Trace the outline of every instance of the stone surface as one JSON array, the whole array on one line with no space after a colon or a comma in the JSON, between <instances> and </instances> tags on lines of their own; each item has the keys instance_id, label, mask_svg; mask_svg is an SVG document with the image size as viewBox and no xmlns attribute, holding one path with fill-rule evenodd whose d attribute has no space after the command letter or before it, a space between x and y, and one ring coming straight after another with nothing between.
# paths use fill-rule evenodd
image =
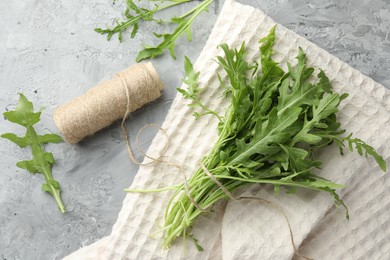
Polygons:
<instances>
[{"instance_id":1,"label":"stone surface","mask_svg":"<svg viewBox=\"0 0 390 260\"><path fill-rule=\"evenodd\" d=\"M59 213L53 199L41 191L42 175L33 176L17 168L14 163L31 155L29 151L20 149L6 140L0 139L1 158L0 191L0 256L4 259L59 259L84 245L89 244L110 233L125 196L123 189L129 186L138 168L128 160L124 143L118 123L75 146L66 144L50 145L46 149L52 150L57 161L52 173L60 183L63 191L63 199L69 212L65 214ZM82 93L100 81L111 77L116 72L132 64L141 42L156 43L149 31L157 29L156 25L141 26L139 36L131 41L127 36L121 45L114 38L109 42L92 30L96 27L111 24L124 8L122 2L98 1L19 1L0 2L0 24L3 32L0 36L0 107L2 111L12 108L17 101L17 92L24 92L38 108L45 105L41 123L37 128L47 132L57 132L51 117L53 110L59 105ZM390 68L390 2L385 0L363 1L344 1L340 4L333 1L240 1L253 5L263 10L275 20L315 43L390 89ZM217 1L206 15L194 25L194 41L189 44L185 38L178 40L177 52L178 58L175 62L167 55L153 61L166 85L165 97L133 114L128 123L128 128L133 134L146 124L162 122L183 76L182 64L183 54L194 60L200 52L211 30L223 1ZM20 128L1 119L1 132L22 132ZM141 139L142 147L147 147L155 133L151 131L144 134ZM170 10L167 14L176 14L185 7Z\"/></svg>"}]
</instances>

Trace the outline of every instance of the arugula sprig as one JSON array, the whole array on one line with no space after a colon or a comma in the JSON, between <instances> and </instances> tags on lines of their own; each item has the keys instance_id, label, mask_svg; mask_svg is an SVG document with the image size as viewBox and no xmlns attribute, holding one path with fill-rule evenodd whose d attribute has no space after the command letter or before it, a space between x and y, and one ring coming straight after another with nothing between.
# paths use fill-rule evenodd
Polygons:
<instances>
[{"instance_id":1,"label":"arugula sprig","mask_svg":"<svg viewBox=\"0 0 390 260\"><path fill-rule=\"evenodd\" d=\"M140 22L155 22L159 24L164 23L164 21L160 19L156 19L155 15L159 12L172 7L192 1L190 0L147 0L147 2L154 2L154 7L150 9L142 8L132 0L126 0L127 4L126 10L124 14L125 20L121 21L118 19L115 20L116 26L112 28L96 28L95 31L103 35L107 35L107 40L110 40L114 34L118 34L119 41L122 42L124 32L131 29L130 37L134 38L137 34ZM163 40L156 46L150 46L144 45L144 48L139 53L136 58L137 63L142 60L156 57L162 55L166 49L168 50L171 56L176 60L175 49L175 41L185 33L189 41L192 41L192 37L191 26L198 16L205 11L207 11L209 6L215 0L205 0L181 16L172 17L168 22L176 25L175 29L170 33L162 33L164 34L154 33L157 38L161 38Z\"/></svg>"},{"instance_id":2,"label":"arugula sprig","mask_svg":"<svg viewBox=\"0 0 390 260\"><path fill-rule=\"evenodd\" d=\"M171 19L172 22L177 24L177 26L172 33L160 34L155 33L155 37L164 39L156 46L152 47L146 47L140 52L136 58L136 61L139 62L145 59L153 58L161 55L165 50L169 50L170 55L174 59L176 59L175 50L175 41L185 32L189 41L192 41L191 27L194 21L199 15L205 11L207 11L209 6L214 0L205 0L184 15L179 17L175 17Z\"/></svg>"},{"instance_id":3,"label":"arugula sprig","mask_svg":"<svg viewBox=\"0 0 390 260\"><path fill-rule=\"evenodd\" d=\"M342 153L346 143L352 152L355 148L360 155L370 155L375 159L382 170L386 172L386 163L374 148L357 138L342 136L345 132L336 116L340 102L346 98L348 94L340 94L333 91L329 80L322 69L315 77L313 68L306 66L306 56L303 50L299 48L296 67L288 63L288 71L284 72L272 58L275 33L275 26L266 37L260 40L260 62L249 64L246 60L245 44L238 49L231 49L225 44L219 45L225 54L216 59L223 68L229 81L227 93L231 103L218 125L219 137L212 150L202 161L204 167L200 167L186 184L179 185L170 201L166 211L164 228L165 234L163 246L168 248L178 236L189 237L191 228L197 217L219 200L229 198L219 184L209 177L211 173L230 193L246 185L256 183L273 185L277 193L281 186L293 191L297 188L302 188L329 193L337 206L343 206L346 210L346 217L349 218L348 209L335 190L345 187L314 173L313 169L320 168L323 162L315 158L314 151L335 141ZM185 65L187 90L179 89L185 98L193 101L190 105L202 108L198 81L199 73L195 71L189 60L185 58ZM197 117L207 114L207 108L203 114L198 113ZM257 64L261 64L260 71Z\"/></svg>"},{"instance_id":4,"label":"arugula sprig","mask_svg":"<svg viewBox=\"0 0 390 260\"><path fill-rule=\"evenodd\" d=\"M368 155L372 156L380 167L382 171L386 172L387 168L386 162L383 158L383 157L378 154L374 148L367 144L362 140L358 138L352 138L352 134L349 135L349 136L342 138L340 143L340 140L337 140L336 144L337 143L340 149L340 153L343 154L343 149L345 146L344 142L346 142L350 151L353 152L355 147L359 155L367 157Z\"/></svg>"},{"instance_id":5,"label":"arugula sprig","mask_svg":"<svg viewBox=\"0 0 390 260\"><path fill-rule=\"evenodd\" d=\"M106 34L107 36L107 40L110 40L114 34L118 34L118 39L121 43L123 39L123 34L126 30L131 29L130 37L134 38L138 32L139 24L140 21L153 21L158 23L162 23L162 20L157 19L153 18L156 13L165 9L190 1L191 0L164 0L160 1L148 0L151 2L157 2L154 4L154 8L150 9L138 7L133 0L126 0L127 6L126 10L124 14L125 20L120 22L119 19L115 19L116 26L112 28L105 28L107 29L100 28L96 28L95 31L103 35ZM169 1L171 3L164 4Z\"/></svg>"},{"instance_id":6,"label":"arugula sprig","mask_svg":"<svg viewBox=\"0 0 390 260\"><path fill-rule=\"evenodd\" d=\"M200 118L202 116L209 114L216 116L222 122L222 118L215 111L210 109L198 98L199 94L202 90L199 86L198 82L200 73L194 71L193 66L189 58L185 56L184 61L184 67L187 77L182 81L189 86L188 89L177 88L177 91L183 95L187 99L192 100L191 107L198 107L202 109L205 113L194 112L193 114L196 119Z\"/></svg>"},{"instance_id":7,"label":"arugula sprig","mask_svg":"<svg viewBox=\"0 0 390 260\"><path fill-rule=\"evenodd\" d=\"M22 148L29 146L31 147L32 155L33 156L32 160L27 160L21 161L16 164L19 168L24 169L33 174L42 173L46 181L42 186L42 190L51 194L56 200L59 210L63 213L66 211L63 203L61 199L59 183L53 179L52 172L52 166L54 163L53 153L44 151L43 145L47 143L58 143L62 141L62 139L59 135L53 134L47 134L41 135L37 134L33 126L40 121L41 112L34 112L33 104L22 94L20 94L19 102L14 110L2 113L8 121L21 125L26 128L26 133L22 138L12 133L6 133L1 135L1 137L10 140Z\"/></svg>"}]
</instances>

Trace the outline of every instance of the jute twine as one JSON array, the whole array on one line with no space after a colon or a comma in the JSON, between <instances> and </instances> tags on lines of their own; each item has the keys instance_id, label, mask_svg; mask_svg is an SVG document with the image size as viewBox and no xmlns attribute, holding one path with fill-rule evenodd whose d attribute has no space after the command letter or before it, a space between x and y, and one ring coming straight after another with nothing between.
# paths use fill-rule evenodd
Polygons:
<instances>
[{"instance_id":1,"label":"jute twine","mask_svg":"<svg viewBox=\"0 0 390 260\"><path fill-rule=\"evenodd\" d=\"M100 84L90 89L83 95L56 109L53 115L55 123L66 141L72 144L77 143L85 137L91 135L108 126L117 120L125 117L130 113L140 108L146 104L160 97L163 89L163 84L158 75L151 62L134 65L116 74L115 77Z\"/></svg>"}]
</instances>

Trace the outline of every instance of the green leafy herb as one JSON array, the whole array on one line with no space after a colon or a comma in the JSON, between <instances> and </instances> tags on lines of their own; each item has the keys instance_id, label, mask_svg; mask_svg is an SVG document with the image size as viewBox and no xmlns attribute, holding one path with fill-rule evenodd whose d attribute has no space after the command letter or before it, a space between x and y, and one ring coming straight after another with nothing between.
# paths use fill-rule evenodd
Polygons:
<instances>
[{"instance_id":1,"label":"green leafy herb","mask_svg":"<svg viewBox=\"0 0 390 260\"><path fill-rule=\"evenodd\" d=\"M189 87L187 90L179 88L177 88L177 91L181 93L186 99L189 99L193 101L191 105L189 106L195 107L199 107L205 112L203 113L194 112L194 114L195 118L199 118L199 117L204 115L211 114L217 117L221 120L222 120L216 112L209 109L204 105L198 97L198 93L199 94L201 90L198 83L199 75L201 73L193 71L193 66L191 62L188 57L185 57L184 64L184 66L187 77L184 81Z\"/></svg>"},{"instance_id":2,"label":"green leafy herb","mask_svg":"<svg viewBox=\"0 0 390 260\"><path fill-rule=\"evenodd\" d=\"M351 139L352 135L351 133L350 135L341 139L341 143L338 139L337 142L338 144L340 149L340 153L343 154L344 142L347 142L350 151L353 152L354 150L354 145L359 155L363 156L363 155L367 157L369 155L373 157L382 170L383 171L385 172L387 167L386 168L386 163L382 156L378 155L375 149L360 139L358 138L352 138Z\"/></svg>"},{"instance_id":3,"label":"green leafy herb","mask_svg":"<svg viewBox=\"0 0 390 260\"><path fill-rule=\"evenodd\" d=\"M62 141L61 137L55 134L38 135L33 126L40 121L41 112L34 112L33 104L22 94L20 94L20 98L15 110L2 113L8 121L21 125L26 128L26 136L20 137L12 133L6 133L0 136L13 142L22 148L24 148L30 145L33 157L32 160L18 161L17 166L28 171L33 174L39 173L43 174L46 181L42 186L42 190L48 192L54 197L61 212L65 212L65 208L61 199L59 183L53 179L52 172L52 166L54 162L53 154L45 151L42 145L46 143L57 143Z\"/></svg>"},{"instance_id":4,"label":"green leafy herb","mask_svg":"<svg viewBox=\"0 0 390 260\"><path fill-rule=\"evenodd\" d=\"M208 6L215 0L205 0L187 13L179 17L175 17L170 20L178 25L172 33L162 34L155 34L156 37L163 39L160 44L154 47L147 47L142 50L138 55L136 59L137 63L138 62L145 59L152 58L156 57L162 54L165 50L169 50L170 54L172 58L176 59L175 50L174 52L175 45L175 41L184 33L186 33L188 40L191 41L192 39L191 27L195 19L204 11L208 10Z\"/></svg>"},{"instance_id":5,"label":"green leafy herb","mask_svg":"<svg viewBox=\"0 0 390 260\"><path fill-rule=\"evenodd\" d=\"M107 29L100 28L96 28L95 31L101 34L107 34L107 40L111 39L113 35L117 33L119 41L122 42L123 37L122 36L123 32L124 32L130 28L132 28L130 34L131 38L135 37L138 31L140 21L154 21L160 23L163 21L154 19L154 15L158 12L171 7L190 1L191 0L170 0L158 1L148 0L151 2L156 2L156 3L153 9L140 8L135 4L133 0L127 0L127 6L126 10L124 14L126 20L121 22L120 23L118 19L114 20L117 25L113 28L105 28ZM172 2L169 4L165 4L165 2Z\"/></svg>"},{"instance_id":6,"label":"green leafy herb","mask_svg":"<svg viewBox=\"0 0 390 260\"><path fill-rule=\"evenodd\" d=\"M176 24L176 26L172 33L167 33L163 34L153 33L158 38L162 38L162 41L156 46L151 47L149 46L144 46L144 49L140 52L136 58L137 63L142 60L156 57L163 54L164 50L169 50L172 57L176 60L175 51L175 41L182 36L181 35L186 34L189 41L192 41L192 36L191 27L195 19L202 13L208 10L208 6L215 0L204 0L196 6L186 13L180 16L176 16L170 19L171 23ZM126 20L120 22L116 18L116 26L113 28L108 28L104 29L100 28L96 28L95 31L101 34L107 34L107 40L111 39L113 35L117 33L120 43L123 39L122 35L126 30L131 29L130 37L134 38L138 31L140 21L152 21L160 24L164 21L154 18L155 14L165 9L192 1L190 0L146 0L149 2L154 2L154 8L150 9L145 8L141 8L131 0L127 0L127 8L124 14Z\"/></svg>"},{"instance_id":7,"label":"green leafy herb","mask_svg":"<svg viewBox=\"0 0 390 260\"><path fill-rule=\"evenodd\" d=\"M218 62L224 69L229 80L229 86L224 86L231 101L230 106L223 117L219 116L219 137L210 153L202 161L202 165L186 184L175 186L176 190L167 208L164 227L165 235L163 246L167 249L178 236L192 237L189 231L199 215L203 213L200 209L207 209L220 200L229 198L218 183L208 176L212 174L230 193L246 185L256 183L273 185L277 193L282 186L293 191L297 188L302 188L330 193L336 205L345 207L348 219L348 209L335 190L345 186L333 182L313 173L313 169L321 167L322 161L315 159L315 150L335 142L342 152L346 142L351 151L355 149L361 155L370 155L376 160L382 170L386 172L386 163L373 147L352 136L343 137L345 130L339 129L341 125L336 116L339 104L347 95L333 92L330 81L322 70L316 75L317 81L314 80L314 69L306 66L306 56L301 48L297 57L298 63L295 67L288 64L288 72L283 71L272 58L272 47L275 41L275 26L266 37L260 40L261 70L256 63L250 65L245 58L246 53L244 44L238 49L231 49L225 44L220 45L225 57L217 57ZM200 91L198 81L199 73L194 71L191 62L186 58L185 66L188 88L178 90L186 98L192 100L191 105L203 109L204 107L198 95ZM207 114L218 115L206 108L204 113L197 113L197 117Z\"/></svg>"}]
</instances>

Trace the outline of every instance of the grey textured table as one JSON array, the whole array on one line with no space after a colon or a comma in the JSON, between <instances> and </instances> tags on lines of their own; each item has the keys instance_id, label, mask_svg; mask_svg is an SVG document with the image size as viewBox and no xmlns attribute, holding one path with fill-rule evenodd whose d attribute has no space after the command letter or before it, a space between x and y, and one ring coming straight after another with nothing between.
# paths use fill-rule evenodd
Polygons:
<instances>
[{"instance_id":1,"label":"grey textured table","mask_svg":"<svg viewBox=\"0 0 390 260\"><path fill-rule=\"evenodd\" d=\"M128 159L124 142L119 129L119 122L110 127L76 145L65 144L50 145L46 148L53 152L57 162L52 172L61 185L63 199L68 211L65 215L59 212L52 197L41 191L42 175L33 176L15 166L16 161L29 158L31 152L18 148L7 140L0 139L0 168L0 259L58 259L85 245L89 244L110 233L125 196L123 189L129 186L138 169ZM121 45L115 38L109 42L93 31L94 27L109 24L124 10L122 0L115 3L106 0L90 1L61 0L9 1L1 0L0 5L0 25L2 29L0 36L0 104L1 112L12 108L18 99L17 92L23 92L33 101L37 108L45 106L39 129L48 132L58 132L51 118L52 111L59 105L81 94L100 81L111 78L116 72L132 64L141 42L151 43L155 41L149 31L158 27L142 25L137 39L129 40L127 36ZM278 22L307 38L390 89L390 0L346 0L342 1L320 0L309 1L275 0L244 0L239 2L251 4L263 10ZM167 54L153 61L165 84L166 89L162 98L134 113L128 121L128 130L134 134L144 125L150 123L161 123L171 104L183 76L182 67L183 55L188 55L193 61L198 56L209 34L224 1L216 1L207 12L194 25L194 41L189 44L185 38L180 39L176 49L178 58L175 62ZM11 131L22 133L22 129L2 119L0 133ZM145 150L156 132L150 131L142 136L141 143ZM166 14L175 14L187 8L170 9Z\"/></svg>"}]
</instances>

